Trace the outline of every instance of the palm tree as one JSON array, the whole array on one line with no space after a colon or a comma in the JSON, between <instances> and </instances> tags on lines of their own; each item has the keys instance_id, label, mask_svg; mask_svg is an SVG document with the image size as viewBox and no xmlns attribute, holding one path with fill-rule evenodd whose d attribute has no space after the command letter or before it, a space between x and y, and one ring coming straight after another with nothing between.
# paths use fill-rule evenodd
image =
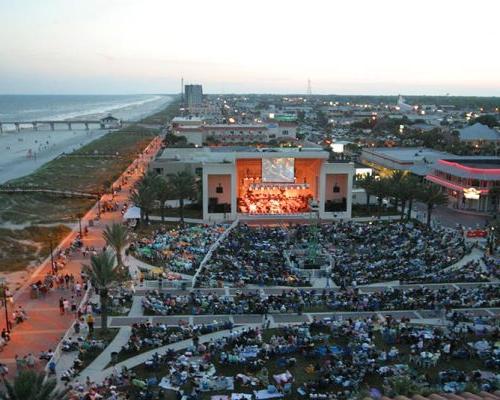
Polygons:
<instances>
[{"instance_id":1,"label":"palm tree","mask_svg":"<svg viewBox=\"0 0 500 400\"><path fill-rule=\"evenodd\" d=\"M173 194L179 201L179 207L180 221L182 225L184 222L184 200L193 197L196 193L196 178L189 170L185 170L169 175L169 182L171 186Z\"/></svg>"},{"instance_id":2,"label":"palm tree","mask_svg":"<svg viewBox=\"0 0 500 400\"><path fill-rule=\"evenodd\" d=\"M128 233L126 228L122 224L118 223L114 223L107 226L103 233L103 237L108 245L113 249L115 253L118 266L120 268L124 267L122 256L122 252L127 244L127 239Z\"/></svg>"},{"instance_id":3,"label":"palm tree","mask_svg":"<svg viewBox=\"0 0 500 400\"><path fill-rule=\"evenodd\" d=\"M402 201L402 213L404 213L405 201L403 202L402 196L404 191L404 181L406 172L401 170L393 170L387 181L388 190L390 195L395 198L395 207L397 211L400 198Z\"/></svg>"},{"instance_id":4,"label":"palm tree","mask_svg":"<svg viewBox=\"0 0 500 400\"><path fill-rule=\"evenodd\" d=\"M419 200L426 204L427 208L427 226L430 226L431 220L431 215L433 208L437 205L446 205L448 202L448 198L441 190L438 186L431 184L427 184L429 185L422 186L421 190L418 192L417 197Z\"/></svg>"},{"instance_id":5,"label":"palm tree","mask_svg":"<svg viewBox=\"0 0 500 400\"><path fill-rule=\"evenodd\" d=\"M373 194L378 197L377 198L378 205L379 211L379 215L381 212L382 202L384 198L391 194L391 190L389 189L388 182L388 178L381 178L379 179L374 181L373 185L372 186Z\"/></svg>"},{"instance_id":6,"label":"palm tree","mask_svg":"<svg viewBox=\"0 0 500 400\"><path fill-rule=\"evenodd\" d=\"M365 174L360 178L356 178L356 182L359 186L365 190L366 196L366 204L368 210L370 203L370 199L373 194L373 185L375 181L375 178L373 174Z\"/></svg>"},{"instance_id":7,"label":"palm tree","mask_svg":"<svg viewBox=\"0 0 500 400\"><path fill-rule=\"evenodd\" d=\"M407 175L405 184L406 190L406 198L408 202L407 217L409 221L411 218L411 214L413 202L417 197L418 194L421 190L421 185L420 181L416 176L412 175Z\"/></svg>"},{"instance_id":8,"label":"palm tree","mask_svg":"<svg viewBox=\"0 0 500 400\"><path fill-rule=\"evenodd\" d=\"M45 380L45 374L30 370L20 371L13 382L4 379L5 391L0 393L0 400L64 400L68 399L67 394L68 390L61 391L56 389L57 383L57 379L53 378Z\"/></svg>"},{"instance_id":9,"label":"palm tree","mask_svg":"<svg viewBox=\"0 0 500 400\"><path fill-rule=\"evenodd\" d=\"M154 206L155 198L155 190L154 186L147 181L142 180L137 186L135 190L134 189L130 196L130 201L134 203L141 211L141 221L149 221L149 216Z\"/></svg>"},{"instance_id":10,"label":"palm tree","mask_svg":"<svg viewBox=\"0 0 500 400\"><path fill-rule=\"evenodd\" d=\"M495 186L490 189L489 190L489 196L491 197L493 205L493 211L494 219L498 218L499 209L500 191L500 186Z\"/></svg>"},{"instance_id":11,"label":"palm tree","mask_svg":"<svg viewBox=\"0 0 500 400\"><path fill-rule=\"evenodd\" d=\"M105 251L91 257L91 266L84 265L84 272L88 275L91 282L98 292L99 293L101 308L101 329L106 332L107 328L107 307L109 290L111 287L118 279L115 267L115 257L110 253Z\"/></svg>"},{"instance_id":12,"label":"palm tree","mask_svg":"<svg viewBox=\"0 0 500 400\"><path fill-rule=\"evenodd\" d=\"M160 204L160 213L162 222L164 221L165 213L165 205L166 201L173 198L174 194L172 189L167 180L162 176L158 175L154 182L155 188L156 200L158 200Z\"/></svg>"}]
</instances>

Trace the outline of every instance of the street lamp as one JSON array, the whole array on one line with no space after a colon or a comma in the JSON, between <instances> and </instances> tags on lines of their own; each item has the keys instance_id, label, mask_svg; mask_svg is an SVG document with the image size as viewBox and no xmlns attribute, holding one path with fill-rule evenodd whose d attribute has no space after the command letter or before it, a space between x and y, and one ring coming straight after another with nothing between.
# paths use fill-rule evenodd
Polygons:
<instances>
[{"instance_id":1,"label":"street lamp","mask_svg":"<svg viewBox=\"0 0 500 400\"><path fill-rule=\"evenodd\" d=\"M80 238L82 241L83 237L82 230L81 220L83 215L80 213L78 214L77 215L77 216L79 224L79 230Z\"/></svg>"},{"instance_id":2,"label":"street lamp","mask_svg":"<svg viewBox=\"0 0 500 400\"><path fill-rule=\"evenodd\" d=\"M493 255L495 248L496 241L495 238L495 227L493 226L490 227L489 240L489 248L490 256L494 256Z\"/></svg>"},{"instance_id":3,"label":"street lamp","mask_svg":"<svg viewBox=\"0 0 500 400\"><path fill-rule=\"evenodd\" d=\"M50 254L51 262L51 266L52 274L55 275L56 271L55 261L54 260L53 253L54 249L53 248L53 243L51 235L49 238Z\"/></svg>"},{"instance_id":4,"label":"street lamp","mask_svg":"<svg viewBox=\"0 0 500 400\"><path fill-rule=\"evenodd\" d=\"M6 284L5 278L1 277L0 280L0 286L2 290L3 301L5 309L5 313L6 329L7 333L10 333L10 323L8 315L8 308L7 303L8 305L7 298L11 296L7 294L8 288Z\"/></svg>"},{"instance_id":5,"label":"street lamp","mask_svg":"<svg viewBox=\"0 0 500 400\"><path fill-rule=\"evenodd\" d=\"M97 217L100 218L101 212L101 205L100 201L101 199L101 195L99 192L98 197L98 210Z\"/></svg>"}]
</instances>

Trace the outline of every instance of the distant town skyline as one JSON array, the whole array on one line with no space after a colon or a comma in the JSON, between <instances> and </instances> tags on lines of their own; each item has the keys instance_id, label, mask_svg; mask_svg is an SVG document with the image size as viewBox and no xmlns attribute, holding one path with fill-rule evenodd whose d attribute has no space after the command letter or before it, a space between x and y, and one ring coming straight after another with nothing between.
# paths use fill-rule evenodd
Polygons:
<instances>
[{"instance_id":1,"label":"distant town skyline","mask_svg":"<svg viewBox=\"0 0 500 400\"><path fill-rule=\"evenodd\" d=\"M185 83L201 83L205 93L306 93L308 80L311 80L313 94L419 95L500 96L500 55L497 50L497 19L500 14L500 2L491 0L440 2L425 0L419 2L375 1L363 0L344 2L310 1L271 1L238 2L223 0L213 2L189 0L181 2L168 2L157 0L84 0L70 2L63 0L20 0L16 1L0 0L0 38L0 94L102 94L179 93L181 76Z\"/></svg>"}]
</instances>

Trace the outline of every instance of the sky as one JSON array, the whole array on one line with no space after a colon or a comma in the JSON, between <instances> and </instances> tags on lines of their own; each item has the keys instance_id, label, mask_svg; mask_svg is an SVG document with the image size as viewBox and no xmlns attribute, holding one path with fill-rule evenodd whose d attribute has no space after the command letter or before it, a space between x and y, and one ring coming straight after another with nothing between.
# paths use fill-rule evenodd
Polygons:
<instances>
[{"instance_id":1,"label":"sky","mask_svg":"<svg viewBox=\"0 0 500 400\"><path fill-rule=\"evenodd\" d=\"M313 94L405 94L500 96L500 54L498 42L498 17L500 13L500 0L397 0L231 0L0 0L0 94L97 94L180 93L181 77L187 83L201 83L205 93L306 93L309 78Z\"/></svg>"}]
</instances>

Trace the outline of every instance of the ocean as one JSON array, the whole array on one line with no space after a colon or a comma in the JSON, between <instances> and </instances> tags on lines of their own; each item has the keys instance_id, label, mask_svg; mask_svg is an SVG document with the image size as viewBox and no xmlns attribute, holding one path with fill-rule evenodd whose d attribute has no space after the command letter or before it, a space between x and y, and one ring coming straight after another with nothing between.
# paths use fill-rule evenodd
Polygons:
<instances>
[{"instance_id":1,"label":"ocean","mask_svg":"<svg viewBox=\"0 0 500 400\"><path fill-rule=\"evenodd\" d=\"M63 152L70 152L104 135L108 131L99 129L84 130L84 126L73 126L73 130L69 130L63 125L56 125L56 131L44 130L34 131L31 125L21 126L21 131L17 132L14 125L7 122L43 120L68 120L85 117L92 120L101 118L110 114L124 121L135 121L154 113L166 107L174 97L165 95L0 95L0 122L2 122L3 132L0 136L0 184L12 179L29 174ZM27 156L36 153L36 159Z\"/></svg>"},{"instance_id":2,"label":"ocean","mask_svg":"<svg viewBox=\"0 0 500 400\"><path fill-rule=\"evenodd\" d=\"M77 117L85 117L104 116L110 113L119 118L131 120L136 120L160 108L170 101L171 96L151 95L0 95L0 122L7 122L41 120L62 120L73 119Z\"/></svg>"}]
</instances>

